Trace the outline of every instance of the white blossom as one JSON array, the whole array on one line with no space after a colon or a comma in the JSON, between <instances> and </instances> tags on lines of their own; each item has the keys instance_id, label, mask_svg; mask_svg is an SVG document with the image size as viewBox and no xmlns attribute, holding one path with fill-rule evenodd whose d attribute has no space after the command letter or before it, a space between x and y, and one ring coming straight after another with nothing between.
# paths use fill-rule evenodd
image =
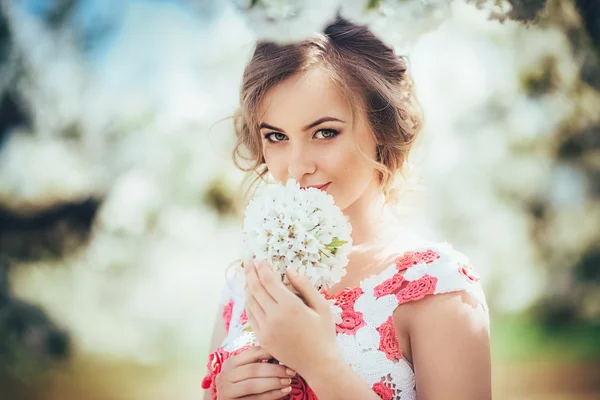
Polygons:
<instances>
[{"instance_id":1,"label":"white blossom","mask_svg":"<svg viewBox=\"0 0 600 400\"><path fill-rule=\"evenodd\" d=\"M263 0L252 2L245 0L234 0L235 7L240 11L240 15L246 22L249 29L255 34L258 39L275 41L281 43L289 43L307 39L317 33L322 32L328 23L334 20L340 4L339 0L330 0L326 1L316 0L301 1L297 0Z\"/></svg>"},{"instance_id":2,"label":"white blossom","mask_svg":"<svg viewBox=\"0 0 600 400\"><path fill-rule=\"evenodd\" d=\"M301 189L298 183L290 179L285 185L277 184L251 201L245 211L245 218L242 232L243 238L243 252L242 256L244 260L255 259L268 261L285 284L289 285L285 272L289 269L307 277L316 288L330 287L341 281L346 272L348 257L352 244L351 236L351 226L347 218L335 204L332 196L315 188Z\"/></svg>"}]
</instances>

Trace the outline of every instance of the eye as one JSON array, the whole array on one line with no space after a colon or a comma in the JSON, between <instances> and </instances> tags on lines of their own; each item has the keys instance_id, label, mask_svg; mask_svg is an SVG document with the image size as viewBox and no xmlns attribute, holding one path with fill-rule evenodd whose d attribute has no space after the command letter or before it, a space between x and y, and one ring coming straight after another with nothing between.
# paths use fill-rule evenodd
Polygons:
<instances>
[{"instance_id":1,"label":"eye","mask_svg":"<svg viewBox=\"0 0 600 400\"><path fill-rule=\"evenodd\" d=\"M337 136L340 133L336 130L332 129L322 129L316 132L314 137L318 139L331 139Z\"/></svg>"},{"instance_id":2,"label":"eye","mask_svg":"<svg viewBox=\"0 0 600 400\"><path fill-rule=\"evenodd\" d=\"M273 132L269 133L264 136L267 141L274 143L286 140L286 135L278 132Z\"/></svg>"}]
</instances>

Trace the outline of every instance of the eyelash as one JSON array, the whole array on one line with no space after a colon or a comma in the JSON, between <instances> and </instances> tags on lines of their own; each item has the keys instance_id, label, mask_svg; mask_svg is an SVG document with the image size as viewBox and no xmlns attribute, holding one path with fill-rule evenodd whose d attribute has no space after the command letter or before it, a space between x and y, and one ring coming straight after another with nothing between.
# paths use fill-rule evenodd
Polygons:
<instances>
[{"instance_id":1,"label":"eyelash","mask_svg":"<svg viewBox=\"0 0 600 400\"><path fill-rule=\"evenodd\" d=\"M338 136L340 132L334 129L319 129L319 130L314 133L325 132L332 133L333 135L329 137L317 140L331 140ZM284 134L277 132L271 132L264 135L264 139L270 143L275 144L285 141L285 139L283 140L275 140L275 141L270 139L272 135L277 135L277 134L286 136Z\"/></svg>"}]
</instances>

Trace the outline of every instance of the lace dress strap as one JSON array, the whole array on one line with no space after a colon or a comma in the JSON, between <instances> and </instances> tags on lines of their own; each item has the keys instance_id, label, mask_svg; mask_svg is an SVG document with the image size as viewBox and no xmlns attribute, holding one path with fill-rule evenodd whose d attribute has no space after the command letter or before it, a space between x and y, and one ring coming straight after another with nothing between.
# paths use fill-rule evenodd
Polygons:
<instances>
[{"instance_id":1,"label":"lace dress strap","mask_svg":"<svg viewBox=\"0 0 600 400\"><path fill-rule=\"evenodd\" d=\"M413 301L419 300L429 295L440 294L461 291L465 291L475 298L480 305L487 309L485 296L481 285L480 278L465 255L453 249L450 245L444 243L429 246L405 252L396 258L395 264L381 274L361 282L361 288L364 293L369 294L375 299L387 297L394 306L391 312L397 306Z\"/></svg>"},{"instance_id":2,"label":"lace dress strap","mask_svg":"<svg viewBox=\"0 0 600 400\"><path fill-rule=\"evenodd\" d=\"M462 291L468 292L487 312L486 300L479 277L465 255L453 249L450 245L443 243L420 248L405 252L396 258L395 263L380 274L362 281L360 287L361 296L356 298L354 305L354 310L361 312L367 325L378 327L389 321L397 307L409 302L417 301L431 295Z\"/></svg>"}]
</instances>

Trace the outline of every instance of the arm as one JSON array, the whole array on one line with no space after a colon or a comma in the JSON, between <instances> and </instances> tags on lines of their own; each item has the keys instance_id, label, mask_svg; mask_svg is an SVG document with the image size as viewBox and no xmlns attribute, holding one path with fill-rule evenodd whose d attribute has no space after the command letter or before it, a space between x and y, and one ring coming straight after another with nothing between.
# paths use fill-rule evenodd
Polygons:
<instances>
[{"instance_id":1,"label":"arm","mask_svg":"<svg viewBox=\"0 0 600 400\"><path fill-rule=\"evenodd\" d=\"M473 297L462 291L426 297L420 301L409 304L411 317L408 327L418 395L420 400L459 400L484 400L491 399L491 369L489 337L489 316L482 306L475 301Z\"/></svg>"}]
</instances>

